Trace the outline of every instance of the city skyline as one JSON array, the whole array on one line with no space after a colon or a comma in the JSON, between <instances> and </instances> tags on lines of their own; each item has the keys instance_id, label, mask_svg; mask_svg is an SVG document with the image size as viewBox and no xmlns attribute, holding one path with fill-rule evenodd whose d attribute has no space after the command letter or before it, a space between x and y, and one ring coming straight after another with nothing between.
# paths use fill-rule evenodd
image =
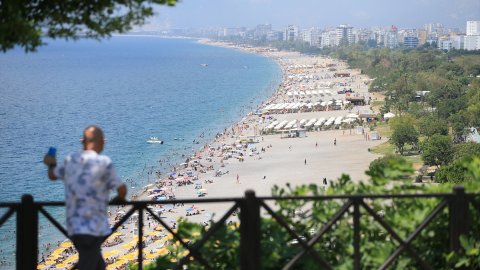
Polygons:
<instances>
[{"instance_id":1,"label":"city skyline","mask_svg":"<svg viewBox=\"0 0 480 270\"><path fill-rule=\"evenodd\" d=\"M480 16L480 0L462 0L453 2L444 0L405 0L400 2L389 0L385 1L371 0L362 1L342 0L321 3L313 0L307 0L298 2L282 0L200 0L190 1L186 0L178 3L176 7L160 7L156 9L157 15L149 21L149 25L161 28L197 28L220 27L253 27L258 24L264 23L274 25L274 27L281 28L291 24L306 28L315 26L320 27L330 27L342 24L348 24L359 28L366 27L378 27L394 25L403 28L417 28L429 23L441 23L448 27L464 29L466 20L478 20Z\"/></svg>"}]
</instances>

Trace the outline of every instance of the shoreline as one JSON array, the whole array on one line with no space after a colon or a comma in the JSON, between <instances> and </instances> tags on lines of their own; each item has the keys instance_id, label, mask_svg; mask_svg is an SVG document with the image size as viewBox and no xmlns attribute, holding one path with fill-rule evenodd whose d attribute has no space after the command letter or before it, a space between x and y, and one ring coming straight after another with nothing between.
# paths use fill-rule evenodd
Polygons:
<instances>
[{"instance_id":1,"label":"shoreline","mask_svg":"<svg viewBox=\"0 0 480 270\"><path fill-rule=\"evenodd\" d=\"M276 119L286 121L296 120L297 125L302 120L323 117L338 117L367 108L354 108L347 111L343 106L341 110L328 110L268 113L263 119L251 111L238 122L218 133L213 140L192 153L187 162L176 165L176 173L170 177L163 177L141 189L137 188L131 200L150 200L155 197L176 198L196 198L200 189L204 189L207 198L243 196L244 190L253 189L260 196L268 196L273 185L320 183L325 176L332 182L345 171L351 175L353 181L359 181L366 178L364 172L370 161L379 156L368 152L367 149L384 141L368 141L365 134L356 134L356 129L336 129L307 132L307 138L282 138L282 134L260 135L260 129L264 129ZM288 101L297 102L314 98L287 95L289 90L308 88L309 80L297 81L294 75L306 70L312 64L319 74L328 74L322 70L330 63L335 63L339 70L348 70L357 77L349 83L353 88L358 82L358 93L369 88L359 84L366 76L357 74L342 62L323 57L307 56L294 52L277 52L264 48L244 48L227 44L202 40L197 41L203 44L236 49L270 58L279 66L282 73L280 84L266 100L259 102L257 109L265 109L269 105L277 104ZM135 254L135 241L136 224L131 219L110 241L119 243L108 247L103 247L104 258L111 261L115 258L116 262L106 269L119 269L130 258L129 254ZM214 213L223 213L230 206L223 205L193 207L183 206L164 207L161 215L168 224L174 226L179 217L184 217L192 221L201 223L214 218ZM172 237L162 231L155 230L158 224L149 220L145 220L144 232L147 237L144 251L159 257ZM60 263L76 257L73 252L63 252L66 258L56 257ZM118 209L115 213L111 207L111 224L122 215L120 211L127 211ZM253 138L259 142L245 146L240 139ZM325 99L342 96L334 94L325 94ZM325 75L325 81L332 80L331 75ZM55 258L50 256L45 260L50 261ZM186 208L194 208L188 213Z\"/></svg>"}]
</instances>

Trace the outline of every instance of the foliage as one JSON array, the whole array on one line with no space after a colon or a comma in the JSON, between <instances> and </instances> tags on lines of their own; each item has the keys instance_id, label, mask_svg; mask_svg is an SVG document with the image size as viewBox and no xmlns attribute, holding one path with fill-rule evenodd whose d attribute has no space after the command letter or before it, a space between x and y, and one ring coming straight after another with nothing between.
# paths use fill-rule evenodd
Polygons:
<instances>
[{"instance_id":1,"label":"foliage","mask_svg":"<svg viewBox=\"0 0 480 270\"><path fill-rule=\"evenodd\" d=\"M404 148L406 144L416 145L418 142L419 135L417 130L416 130L414 125L410 122L400 118L399 117L397 121L392 127L392 134L390 138L391 143L393 143L397 148L399 152L403 155L405 149Z\"/></svg>"},{"instance_id":2,"label":"foliage","mask_svg":"<svg viewBox=\"0 0 480 270\"><path fill-rule=\"evenodd\" d=\"M468 175L468 171L463 164L464 164L464 160L457 160L453 162L453 163L446 166L443 166L436 171L435 176L435 181L439 183L448 183L446 182L455 183L462 183L467 182L472 180L470 176Z\"/></svg>"},{"instance_id":3,"label":"foliage","mask_svg":"<svg viewBox=\"0 0 480 270\"><path fill-rule=\"evenodd\" d=\"M397 180L404 179L412 174L414 170L411 170L411 167L403 157L395 155L390 154L376 159L370 163L369 168L366 174L371 177L372 183L376 185L382 186L392 180Z\"/></svg>"},{"instance_id":4,"label":"foliage","mask_svg":"<svg viewBox=\"0 0 480 270\"><path fill-rule=\"evenodd\" d=\"M468 103L468 105L466 109L466 114L469 121L470 126L476 127L479 131L480 129L480 79L478 79L472 83L467 93Z\"/></svg>"},{"instance_id":5,"label":"foliage","mask_svg":"<svg viewBox=\"0 0 480 270\"><path fill-rule=\"evenodd\" d=\"M474 156L480 156L480 145L479 143L471 142L466 142L454 145L454 160L462 160L462 159Z\"/></svg>"},{"instance_id":6,"label":"foliage","mask_svg":"<svg viewBox=\"0 0 480 270\"><path fill-rule=\"evenodd\" d=\"M422 118L419 124L419 128L420 134L425 136L430 137L434 135L448 135L448 124L445 120L431 116L427 116L429 117Z\"/></svg>"},{"instance_id":7,"label":"foliage","mask_svg":"<svg viewBox=\"0 0 480 270\"><path fill-rule=\"evenodd\" d=\"M473 179L472 175L469 174L469 171L465 165L471 163L474 157L480 157L480 144L473 142L465 142L453 146L454 152L453 157L454 161L450 164L446 166L443 166L436 172L435 177L436 182L443 183L449 182L456 183L462 183L472 181Z\"/></svg>"},{"instance_id":8,"label":"foliage","mask_svg":"<svg viewBox=\"0 0 480 270\"><path fill-rule=\"evenodd\" d=\"M437 166L444 165L448 165L453 159L454 152L453 147L452 139L448 136L442 135L434 135L423 142L421 147L422 151L422 158L426 165L433 165Z\"/></svg>"},{"instance_id":9,"label":"foliage","mask_svg":"<svg viewBox=\"0 0 480 270\"><path fill-rule=\"evenodd\" d=\"M410 181L400 181L386 185L384 179L394 176L404 175L412 170L401 159L393 158L375 162L368 172L372 182L353 183L347 175L343 175L326 190L315 184L298 186L274 187L272 191L274 196L306 196L352 194L380 194L427 193L451 192L452 185L428 186L413 185ZM479 264L480 228L480 215L472 209L472 233L462 236L461 243L463 248L460 253L450 253L448 233L449 228L448 207L435 217L411 243L411 247L418 255L435 269L455 269L465 265L469 269L478 269ZM326 226L334 215L348 202L344 199L313 200L278 200L274 208L277 215L281 216L297 234L307 240L311 240L318 231ZM370 208L404 240L409 236L442 200L435 198L397 198L393 199L372 199L363 201ZM353 264L353 210L348 210L323 234L312 248L316 252L335 269L351 269ZM363 269L377 269L400 245L364 207L360 205L361 254L361 264ZM269 216L262 216L261 235L261 256L263 269L278 269L290 261L302 249L279 223ZM239 242L238 228L225 225L199 250L205 259L210 262L215 269L238 269L239 251ZM147 269L170 269L175 267L176 262L187 253L175 243L170 249L171 253L157 259L156 263ZM463 164L474 181L466 183L466 190L476 192L480 191L480 158L474 158L471 162ZM205 234L205 227L182 220L177 231L181 237L190 239L192 247L199 238L191 235L197 233ZM395 261L390 265L389 269L422 269L421 265L405 249ZM308 252L299 260L293 269L319 269L318 265ZM204 269L195 259L188 262L188 269Z\"/></svg>"},{"instance_id":10,"label":"foliage","mask_svg":"<svg viewBox=\"0 0 480 270\"><path fill-rule=\"evenodd\" d=\"M143 24L146 18L153 15L153 4L173 6L178 0L115 0L93 1L65 1L43 0L38 1L18 0L6 0L0 2L0 49L4 52L16 46L22 46L27 52L34 51L43 44L42 38L46 37L55 38L69 38L76 39L81 37L98 38L107 37L116 32L122 33L130 30L133 25Z\"/></svg>"}]
</instances>

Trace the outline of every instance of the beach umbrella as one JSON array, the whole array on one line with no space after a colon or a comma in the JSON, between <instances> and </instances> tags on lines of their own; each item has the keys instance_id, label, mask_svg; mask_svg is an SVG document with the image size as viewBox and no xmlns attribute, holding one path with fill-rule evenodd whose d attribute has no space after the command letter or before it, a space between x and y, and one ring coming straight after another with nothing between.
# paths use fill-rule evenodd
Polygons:
<instances>
[{"instance_id":1,"label":"beach umbrella","mask_svg":"<svg viewBox=\"0 0 480 270\"><path fill-rule=\"evenodd\" d=\"M109 269L113 269L117 267L121 266L126 263L125 262L124 260L118 260L114 263L109 265L108 267Z\"/></svg>"},{"instance_id":2,"label":"beach umbrella","mask_svg":"<svg viewBox=\"0 0 480 270\"><path fill-rule=\"evenodd\" d=\"M76 260L78 260L78 253L73 255L68 257L68 258L63 262L67 264L72 262Z\"/></svg>"},{"instance_id":3,"label":"beach umbrella","mask_svg":"<svg viewBox=\"0 0 480 270\"><path fill-rule=\"evenodd\" d=\"M103 254L104 257L109 257L115 255L119 253L119 250L112 250Z\"/></svg>"},{"instance_id":4,"label":"beach umbrella","mask_svg":"<svg viewBox=\"0 0 480 270\"><path fill-rule=\"evenodd\" d=\"M72 243L71 241L66 241L64 242L59 246L64 248L68 248L74 245Z\"/></svg>"},{"instance_id":5,"label":"beach umbrella","mask_svg":"<svg viewBox=\"0 0 480 270\"><path fill-rule=\"evenodd\" d=\"M194 211L194 209L190 207L191 208L188 208L187 207L186 212L190 212Z\"/></svg>"},{"instance_id":6,"label":"beach umbrella","mask_svg":"<svg viewBox=\"0 0 480 270\"><path fill-rule=\"evenodd\" d=\"M132 253L130 253L125 255L121 257L122 259L128 261L135 260L138 255L137 256L136 252Z\"/></svg>"},{"instance_id":7,"label":"beach umbrella","mask_svg":"<svg viewBox=\"0 0 480 270\"><path fill-rule=\"evenodd\" d=\"M156 235L160 232L158 231L153 230L155 231L150 231L145 233L145 235L150 236Z\"/></svg>"},{"instance_id":8,"label":"beach umbrella","mask_svg":"<svg viewBox=\"0 0 480 270\"><path fill-rule=\"evenodd\" d=\"M148 253L150 254L146 254L145 257L147 259L154 259L159 255L152 253L153 254Z\"/></svg>"},{"instance_id":9,"label":"beach umbrella","mask_svg":"<svg viewBox=\"0 0 480 270\"><path fill-rule=\"evenodd\" d=\"M156 253L158 255L165 255L169 253L167 252L169 252L167 248L163 247L165 248L158 249Z\"/></svg>"},{"instance_id":10,"label":"beach umbrella","mask_svg":"<svg viewBox=\"0 0 480 270\"><path fill-rule=\"evenodd\" d=\"M62 263L58 264L55 266L58 268L65 268L66 266L66 264Z\"/></svg>"},{"instance_id":11,"label":"beach umbrella","mask_svg":"<svg viewBox=\"0 0 480 270\"><path fill-rule=\"evenodd\" d=\"M38 266L37 264L37 269L45 269L46 267L46 265L40 264Z\"/></svg>"}]
</instances>

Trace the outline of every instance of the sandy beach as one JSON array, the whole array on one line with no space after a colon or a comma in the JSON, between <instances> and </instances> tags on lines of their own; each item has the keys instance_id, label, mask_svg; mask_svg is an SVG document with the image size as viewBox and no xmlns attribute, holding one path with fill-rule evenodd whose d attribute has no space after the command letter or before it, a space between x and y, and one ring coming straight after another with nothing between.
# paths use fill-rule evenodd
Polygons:
<instances>
[{"instance_id":1,"label":"sandy beach","mask_svg":"<svg viewBox=\"0 0 480 270\"><path fill-rule=\"evenodd\" d=\"M283 80L277 91L254 112L249 113L237 124L218 133L215 140L195 153L168 175L160 179L133 196L133 200L155 200L189 198L197 198L199 194L205 198L226 197L241 197L248 188L254 190L258 196L269 196L274 185L283 186L289 182L292 186L313 183L321 185L323 177L333 182L343 173L350 175L353 181L361 181L366 179L365 171L371 161L378 157L367 150L383 142L387 139L371 140L371 132L360 120L359 115L372 113L369 105L355 105L345 100L348 95L369 101L368 85L369 79L357 70L349 69L346 64L338 60L317 56L308 56L293 52L280 52L265 48L241 48L226 44L200 41L209 45L229 47L263 55L272 59L278 63L283 71ZM136 218L133 218L111 238L103 249L104 256L109 264L108 269L125 269L125 265L136 260ZM171 207L156 207L155 209L167 223L173 226L180 216L196 222L206 222L215 213L217 218L223 214L229 206L224 204L207 204L195 206L187 205ZM165 254L171 235L160 229L157 223L150 218L145 218L145 263L151 262L155 257ZM66 241L59 249L44 257L38 269L66 269L76 262L74 249ZM119 219L128 210L111 207L111 223ZM277 129L282 121L293 123L290 128L281 127ZM326 126L329 118L340 119L339 121ZM339 73L348 73L348 77L338 77ZM353 90L350 94L338 93L345 90ZM319 125L315 124L323 117L325 122ZM297 138L291 134L301 134ZM363 132L358 128L364 126Z\"/></svg>"}]
</instances>

